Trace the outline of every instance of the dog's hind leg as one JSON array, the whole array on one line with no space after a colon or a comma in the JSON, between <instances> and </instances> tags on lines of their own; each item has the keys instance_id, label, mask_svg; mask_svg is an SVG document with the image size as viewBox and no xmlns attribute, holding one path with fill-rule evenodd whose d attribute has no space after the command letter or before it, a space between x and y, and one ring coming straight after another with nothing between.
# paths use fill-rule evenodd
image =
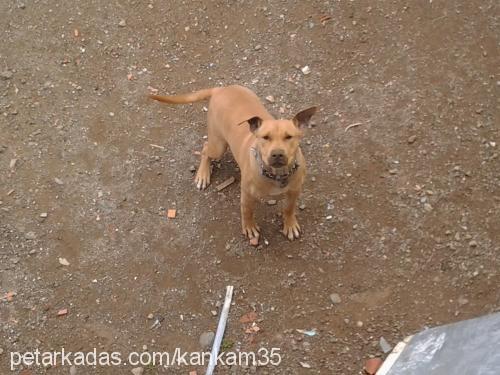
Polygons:
<instances>
[{"instance_id":1,"label":"dog's hind leg","mask_svg":"<svg viewBox=\"0 0 500 375\"><path fill-rule=\"evenodd\" d=\"M211 172L211 160L216 160L220 159L223 155L225 151L227 146L226 142L222 139L213 134L209 134L207 142L206 141L204 145L201 154L201 159L200 163L195 179L195 183L198 189L203 190L210 184Z\"/></svg>"}]
</instances>

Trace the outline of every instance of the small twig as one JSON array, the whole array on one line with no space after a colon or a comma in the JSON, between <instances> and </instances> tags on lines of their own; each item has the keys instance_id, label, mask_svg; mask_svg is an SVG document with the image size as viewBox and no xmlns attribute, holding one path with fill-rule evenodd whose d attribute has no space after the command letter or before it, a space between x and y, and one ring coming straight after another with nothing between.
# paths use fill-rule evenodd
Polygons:
<instances>
[{"instance_id":1,"label":"small twig","mask_svg":"<svg viewBox=\"0 0 500 375\"><path fill-rule=\"evenodd\" d=\"M163 150L165 150L165 147L158 145L154 144L150 144L151 147L156 148Z\"/></svg>"},{"instance_id":2,"label":"small twig","mask_svg":"<svg viewBox=\"0 0 500 375\"><path fill-rule=\"evenodd\" d=\"M356 123L354 123L350 125L345 128L345 132L346 132L351 128L356 127L362 125L362 123L360 122Z\"/></svg>"},{"instance_id":3,"label":"small twig","mask_svg":"<svg viewBox=\"0 0 500 375\"><path fill-rule=\"evenodd\" d=\"M226 325L233 292L233 286L227 286L226 294L224 303L220 317L216 333L211 352L209 364L205 375L212 375L217 363L217 360L225 329Z\"/></svg>"},{"instance_id":4,"label":"small twig","mask_svg":"<svg viewBox=\"0 0 500 375\"><path fill-rule=\"evenodd\" d=\"M220 184L216 186L216 190L219 191L221 191L230 185L235 182L235 178L232 176Z\"/></svg>"}]
</instances>

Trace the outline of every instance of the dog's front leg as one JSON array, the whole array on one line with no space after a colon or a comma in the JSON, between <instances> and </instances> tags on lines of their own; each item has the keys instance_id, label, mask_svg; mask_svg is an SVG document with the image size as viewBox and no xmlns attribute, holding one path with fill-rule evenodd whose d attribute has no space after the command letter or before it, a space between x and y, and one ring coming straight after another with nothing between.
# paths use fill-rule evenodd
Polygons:
<instances>
[{"instance_id":1,"label":"dog's front leg","mask_svg":"<svg viewBox=\"0 0 500 375\"><path fill-rule=\"evenodd\" d=\"M242 229L242 233L250 239L257 238L258 240L260 228L256 225L254 218L254 211L255 205L257 200L250 194L246 191L242 189L241 194L241 213Z\"/></svg>"},{"instance_id":2,"label":"dog's front leg","mask_svg":"<svg viewBox=\"0 0 500 375\"><path fill-rule=\"evenodd\" d=\"M284 220L283 234L290 240L294 240L295 238L299 238L300 232L300 226L297 221L295 213L297 201L300 194L300 190L289 190L286 195L285 205L283 211L283 222Z\"/></svg>"}]
</instances>

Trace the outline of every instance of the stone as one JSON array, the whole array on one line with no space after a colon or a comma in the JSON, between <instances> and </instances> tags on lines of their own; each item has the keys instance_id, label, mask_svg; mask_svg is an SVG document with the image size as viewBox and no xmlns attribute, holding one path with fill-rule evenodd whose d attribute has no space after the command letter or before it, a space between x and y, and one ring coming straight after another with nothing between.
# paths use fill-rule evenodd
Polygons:
<instances>
[{"instance_id":1,"label":"stone","mask_svg":"<svg viewBox=\"0 0 500 375\"><path fill-rule=\"evenodd\" d=\"M417 139L416 135L413 135L409 137L407 141L409 145L410 144L413 144L416 140Z\"/></svg>"},{"instance_id":2,"label":"stone","mask_svg":"<svg viewBox=\"0 0 500 375\"><path fill-rule=\"evenodd\" d=\"M206 349L210 347L211 347L215 337L215 334L214 333L209 331L210 332L205 332L200 335L199 342L202 349Z\"/></svg>"},{"instance_id":3,"label":"stone","mask_svg":"<svg viewBox=\"0 0 500 375\"><path fill-rule=\"evenodd\" d=\"M370 375L375 375L377 371L381 366L383 362L380 358L372 358L368 360L367 360L364 367L365 372Z\"/></svg>"},{"instance_id":4,"label":"stone","mask_svg":"<svg viewBox=\"0 0 500 375\"><path fill-rule=\"evenodd\" d=\"M28 240L34 240L36 237L35 233L31 231L29 233L28 231L25 235L25 238Z\"/></svg>"},{"instance_id":5,"label":"stone","mask_svg":"<svg viewBox=\"0 0 500 375\"><path fill-rule=\"evenodd\" d=\"M330 298L331 302L335 305L340 304L342 301L340 295L336 293L332 293L330 296Z\"/></svg>"},{"instance_id":6,"label":"stone","mask_svg":"<svg viewBox=\"0 0 500 375\"><path fill-rule=\"evenodd\" d=\"M301 68L302 73L305 75L306 75L310 74L311 70L309 66L305 66Z\"/></svg>"},{"instance_id":7,"label":"stone","mask_svg":"<svg viewBox=\"0 0 500 375\"><path fill-rule=\"evenodd\" d=\"M138 367L131 370L131 371L133 375L142 375L144 373L144 369L142 367Z\"/></svg>"},{"instance_id":8,"label":"stone","mask_svg":"<svg viewBox=\"0 0 500 375\"><path fill-rule=\"evenodd\" d=\"M389 353L392 349L392 347L387 341L384 337L380 337L379 344L379 345L381 349L385 354Z\"/></svg>"}]
</instances>

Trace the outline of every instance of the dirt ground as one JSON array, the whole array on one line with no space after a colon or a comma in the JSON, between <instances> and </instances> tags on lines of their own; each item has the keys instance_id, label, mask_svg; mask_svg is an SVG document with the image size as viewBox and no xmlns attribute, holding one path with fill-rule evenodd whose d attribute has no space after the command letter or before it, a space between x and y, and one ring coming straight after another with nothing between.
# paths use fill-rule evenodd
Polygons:
<instances>
[{"instance_id":1,"label":"dirt ground","mask_svg":"<svg viewBox=\"0 0 500 375\"><path fill-rule=\"evenodd\" d=\"M0 2L0 331L0 374L70 374L70 366L10 368L10 352L65 350L70 351L147 351L200 350L200 334L215 330L226 285L236 287L223 347L228 351L279 348L283 359L279 366L219 366L217 374L362 374L365 359L384 355L378 342L382 336L392 345L423 328L491 313L500 309L500 247L499 5L497 1L224 1L87 1L11 0ZM254 248L240 235L238 171L229 154L214 166L214 183L201 194L194 187L192 170L206 133L204 104L170 107L145 98L152 88L164 94L239 83L254 90L276 116L288 117L313 104L321 108L307 132L302 147L308 163L308 173L298 218L305 232L300 240L289 243L280 232L279 206L260 205L257 217L263 230L261 247ZM143 374L204 374L203 366L142 366ZM78 367L76 374L131 374L131 367ZM248 333L239 317L255 310L258 332ZM234 175L237 182L219 193L213 186ZM177 218L166 219L168 208L177 208ZM314 337L297 331L316 329ZM337 293L341 300L332 304L331 293Z\"/></svg>"}]
</instances>

